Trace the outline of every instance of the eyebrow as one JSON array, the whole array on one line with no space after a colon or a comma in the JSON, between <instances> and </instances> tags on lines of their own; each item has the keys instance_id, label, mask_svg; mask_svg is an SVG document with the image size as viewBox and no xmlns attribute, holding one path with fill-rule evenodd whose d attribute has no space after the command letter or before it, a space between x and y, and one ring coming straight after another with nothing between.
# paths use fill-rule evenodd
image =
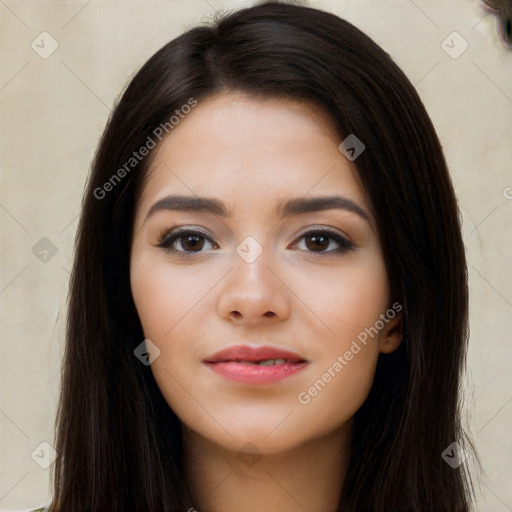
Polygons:
<instances>
[{"instance_id":1,"label":"eyebrow","mask_svg":"<svg viewBox=\"0 0 512 512\"><path fill-rule=\"evenodd\" d=\"M308 213L332 209L341 209L354 213L373 226L375 225L374 217L363 208L349 198L337 195L330 196L322 196L307 198L293 198L279 204L276 210L276 215L281 218L287 217L304 213ZM220 217L229 218L233 217L233 211L228 209L224 203L218 199L205 197L193 196L170 195L159 200L151 206L144 220L144 222L157 211L167 210L172 211L200 211L209 212Z\"/></svg>"}]
</instances>

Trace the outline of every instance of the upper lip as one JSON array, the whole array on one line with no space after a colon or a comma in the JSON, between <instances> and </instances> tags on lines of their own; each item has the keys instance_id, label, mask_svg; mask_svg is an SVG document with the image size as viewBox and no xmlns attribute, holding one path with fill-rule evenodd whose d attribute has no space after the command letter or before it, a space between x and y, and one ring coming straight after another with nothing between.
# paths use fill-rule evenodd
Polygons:
<instances>
[{"instance_id":1,"label":"upper lip","mask_svg":"<svg viewBox=\"0 0 512 512\"><path fill-rule=\"evenodd\" d=\"M269 346L262 346L236 345L217 352L203 361L208 363L231 362L239 362L243 361L258 362L274 359L283 359L290 362L304 362L307 360L295 352Z\"/></svg>"}]
</instances>

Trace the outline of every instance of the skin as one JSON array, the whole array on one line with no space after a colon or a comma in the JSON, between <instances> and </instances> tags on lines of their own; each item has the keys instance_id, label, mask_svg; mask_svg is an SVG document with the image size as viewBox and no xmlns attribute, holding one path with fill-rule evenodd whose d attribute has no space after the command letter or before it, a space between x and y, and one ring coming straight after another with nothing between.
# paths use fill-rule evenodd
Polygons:
<instances>
[{"instance_id":1,"label":"skin","mask_svg":"<svg viewBox=\"0 0 512 512\"><path fill-rule=\"evenodd\" d=\"M349 439L353 417L369 393L379 353L391 353L401 342L400 313L381 329L306 405L298 401L298 394L308 390L350 347L353 340L391 307L389 283L376 229L372 224L350 210L331 209L281 218L275 214L276 205L285 199L337 194L350 198L370 215L371 210L356 176L355 167L337 148L342 140L321 110L310 104L282 99L256 99L243 94L225 91L201 101L162 142L155 152L147 182L137 204L131 259L131 288L144 333L161 351L150 367L167 402L182 421L186 479L198 511L335 510L349 457ZM231 381L211 371L202 361L221 349L240 343L273 346L293 351L310 361L304 370L274 384L252 385ZM172 193L219 198L234 215L227 219L209 212L159 210L145 218L153 203ZM202 230L208 237L191 246L184 237L175 239L173 252L157 246L164 235L178 225ZM354 244L354 250L334 253L339 244L331 237L319 248L306 233L321 227L333 229ZM248 235L255 239L263 252L250 264L235 251Z\"/></svg>"}]
</instances>

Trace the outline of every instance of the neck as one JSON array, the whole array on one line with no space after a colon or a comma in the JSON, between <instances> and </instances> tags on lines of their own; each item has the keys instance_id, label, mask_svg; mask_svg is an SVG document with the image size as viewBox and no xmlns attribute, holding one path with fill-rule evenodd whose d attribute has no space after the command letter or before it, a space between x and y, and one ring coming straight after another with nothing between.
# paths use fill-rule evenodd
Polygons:
<instances>
[{"instance_id":1,"label":"neck","mask_svg":"<svg viewBox=\"0 0 512 512\"><path fill-rule=\"evenodd\" d=\"M183 427L184 465L185 477L194 501L194 508L201 512L250 512L271 511L303 512L308 509L320 512L334 512L337 508L350 453L350 439L351 421L336 431L323 438L310 441L289 451L277 453L255 455L238 453L225 449L195 432Z\"/></svg>"}]
</instances>

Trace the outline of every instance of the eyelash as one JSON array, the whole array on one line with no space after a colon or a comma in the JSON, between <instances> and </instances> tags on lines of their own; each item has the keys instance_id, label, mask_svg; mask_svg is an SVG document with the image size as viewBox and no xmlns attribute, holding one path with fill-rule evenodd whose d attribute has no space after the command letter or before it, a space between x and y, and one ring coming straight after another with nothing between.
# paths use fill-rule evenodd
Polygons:
<instances>
[{"instance_id":1,"label":"eyelash","mask_svg":"<svg viewBox=\"0 0 512 512\"><path fill-rule=\"evenodd\" d=\"M183 251L172 248L172 246L182 235L197 235L207 240L214 245L219 246L210 237L201 231L188 228L178 228L171 230L164 230L161 234L157 246L168 252L174 252L187 257L191 257L197 254L205 253L203 251ZM355 246L348 240L336 232L326 228L315 228L302 234L298 240L301 240L309 235L322 235L334 240L339 246L337 249L326 251L305 251L316 256L325 256L340 255L355 249Z\"/></svg>"}]
</instances>

